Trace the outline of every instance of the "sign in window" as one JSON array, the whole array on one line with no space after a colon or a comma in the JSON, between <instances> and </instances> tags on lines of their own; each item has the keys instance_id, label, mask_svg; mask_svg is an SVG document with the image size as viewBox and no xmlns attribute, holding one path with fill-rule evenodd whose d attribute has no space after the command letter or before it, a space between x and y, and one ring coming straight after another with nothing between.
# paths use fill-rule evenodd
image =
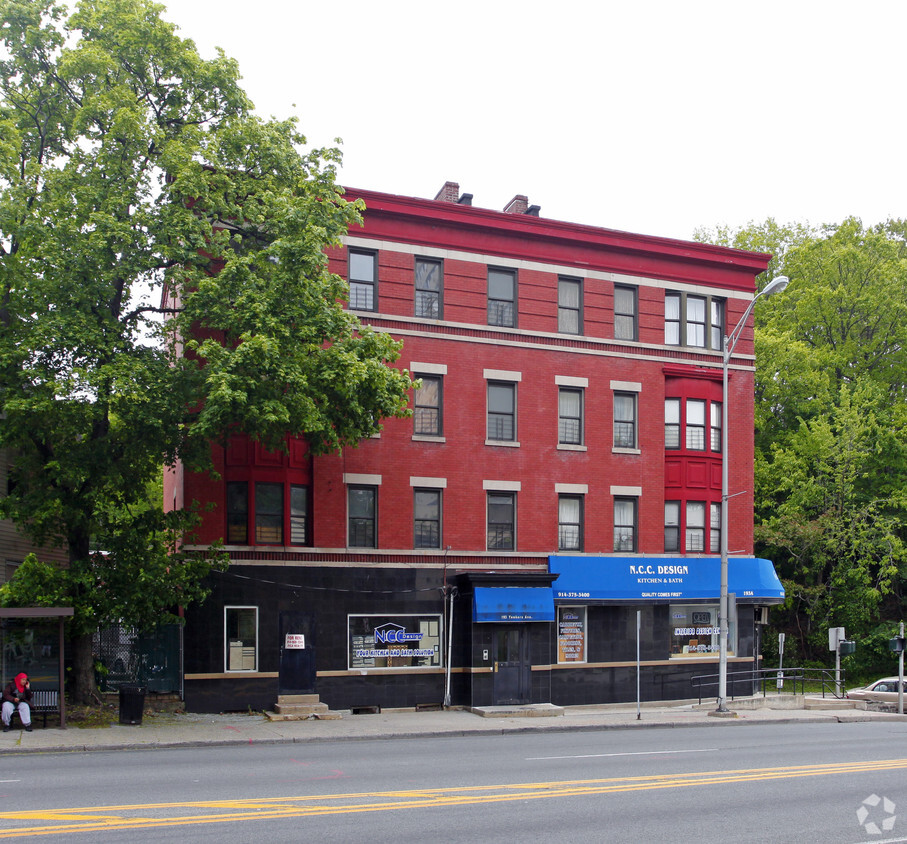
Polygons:
<instances>
[{"instance_id":1,"label":"sign in window","mask_svg":"<svg viewBox=\"0 0 907 844\"><path fill-rule=\"evenodd\" d=\"M348 664L350 669L365 668L437 667L441 665L442 623L440 615L409 615L379 616L349 615L348 620Z\"/></svg>"}]
</instances>

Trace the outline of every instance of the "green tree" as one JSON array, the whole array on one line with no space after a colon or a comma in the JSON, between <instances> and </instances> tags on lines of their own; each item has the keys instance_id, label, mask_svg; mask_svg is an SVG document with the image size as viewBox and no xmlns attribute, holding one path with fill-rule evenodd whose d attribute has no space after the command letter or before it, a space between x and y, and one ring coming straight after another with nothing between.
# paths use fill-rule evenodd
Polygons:
<instances>
[{"instance_id":1,"label":"green tree","mask_svg":"<svg viewBox=\"0 0 907 844\"><path fill-rule=\"evenodd\" d=\"M826 627L845 625L851 635L869 634L881 617L898 617L903 611L907 517L903 491L907 485L907 409L904 404L907 367L907 223L895 219L869 228L853 217L839 224L819 227L780 225L772 220L738 229L701 230L698 236L731 246L772 252L775 256L766 276L784 274L792 280L785 292L756 309L756 549L774 560L788 592L785 610L772 616L779 627L798 639L798 653L805 658L827 658Z\"/></svg>"},{"instance_id":2,"label":"green tree","mask_svg":"<svg viewBox=\"0 0 907 844\"><path fill-rule=\"evenodd\" d=\"M0 501L0 510L41 542L60 542L69 550L69 568L58 573L62 594L77 608L73 631L74 695L84 701L94 690L89 636L98 625L118 621L141 627L163 620L175 606L204 598L203 576L221 557L181 553L180 542L193 523L192 511L167 513L147 500L146 487L164 465L181 458L191 470L207 466L211 443L243 431L273 447L284 446L286 434L305 436L316 453L338 449L378 432L383 418L405 415L409 375L392 367L400 347L386 335L366 330L342 307L346 284L327 270L325 250L360 220L360 206L345 202L335 181L338 149L308 150L293 121L260 120L240 86L237 65L222 54L205 61L148 0L82 0L71 16L52 0L0 0L0 444L15 456L11 494ZM6 601L40 604L46 579L34 570L4 591Z\"/></svg>"},{"instance_id":3,"label":"green tree","mask_svg":"<svg viewBox=\"0 0 907 844\"><path fill-rule=\"evenodd\" d=\"M828 626L845 626L851 636L867 633L876 625L885 598L900 590L907 568L904 528L907 517L907 442L901 433L907 418L903 404L891 404L881 386L868 380L856 387L843 387L838 404L802 424L785 445L775 445L769 459L757 454L756 475L758 508L756 538L776 564L787 593L785 627L799 638L799 653L811 658L822 658L827 650L826 633Z\"/></svg>"}]
</instances>

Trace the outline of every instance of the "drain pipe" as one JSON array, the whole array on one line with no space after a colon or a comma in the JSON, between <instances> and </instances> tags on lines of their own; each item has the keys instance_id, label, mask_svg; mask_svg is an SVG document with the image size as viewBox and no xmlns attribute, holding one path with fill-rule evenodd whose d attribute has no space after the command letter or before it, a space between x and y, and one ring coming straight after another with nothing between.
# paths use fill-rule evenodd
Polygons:
<instances>
[{"instance_id":1,"label":"drain pipe","mask_svg":"<svg viewBox=\"0 0 907 844\"><path fill-rule=\"evenodd\" d=\"M445 709L449 708L451 704L450 688L451 680L451 667L453 620L453 611L454 599L457 593L457 587L451 586L448 593L449 597L449 611L447 660L446 671L446 679L444 701L443 705Z\"/></svg>"}]
</instances>

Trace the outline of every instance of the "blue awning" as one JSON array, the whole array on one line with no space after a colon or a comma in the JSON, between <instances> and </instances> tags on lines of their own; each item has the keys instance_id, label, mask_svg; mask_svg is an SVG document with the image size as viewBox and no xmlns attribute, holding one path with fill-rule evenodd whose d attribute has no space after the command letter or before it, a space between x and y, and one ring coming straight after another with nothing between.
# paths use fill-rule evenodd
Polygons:
<instances>
[{"instance_id":1,"label":"blue awning","mask_svg":"<svg viewBox=\"0 0 907 844\"><path fill-rule=\"evenodd\" d=\"M549 561L550 572L560 575L553 585L555 599L560 602L606 601L611 602L632 602L702 600L718 600L720 593L720 557L660 557L550 556ZM728 563L728 592L735 595L738 603L776 604L782 602L786 594L770 560L752 557L730 557Z\"/></svg>"},{"instance_id":2,"label":"blue awning","mask_svg":"<svg viewBox=\"0 0 907 844\"><path fill-rule=\"evenodd\" d=\"M474 621L479 622L517 622L528 621L551 622L555 620L552 588L539 587L474 587Z\"/></svg>"}]
</instances>

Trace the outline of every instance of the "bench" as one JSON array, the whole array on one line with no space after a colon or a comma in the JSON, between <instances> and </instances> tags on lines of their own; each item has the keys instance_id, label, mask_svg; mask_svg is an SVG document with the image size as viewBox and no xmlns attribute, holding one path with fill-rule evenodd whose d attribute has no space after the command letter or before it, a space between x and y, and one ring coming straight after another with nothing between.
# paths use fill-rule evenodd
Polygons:
<instances>
[{"instance_id":1,"label":"bench","mask_svg":"<svg viewBox=\"0 0 907 844\"><path fill-rule=\"evenodd\" d=\"M43 719L42 728L46 729L47 719L47 714L57 713L58 715L60 710L59 703L59 692L55 689L49 690L44 689L40 690L32 690L32 698L29 704L33 723L35 719L35 715L42 715ZM18 716L18 710L16 707L11 718Z\"/></svg>"}]
</instances>

